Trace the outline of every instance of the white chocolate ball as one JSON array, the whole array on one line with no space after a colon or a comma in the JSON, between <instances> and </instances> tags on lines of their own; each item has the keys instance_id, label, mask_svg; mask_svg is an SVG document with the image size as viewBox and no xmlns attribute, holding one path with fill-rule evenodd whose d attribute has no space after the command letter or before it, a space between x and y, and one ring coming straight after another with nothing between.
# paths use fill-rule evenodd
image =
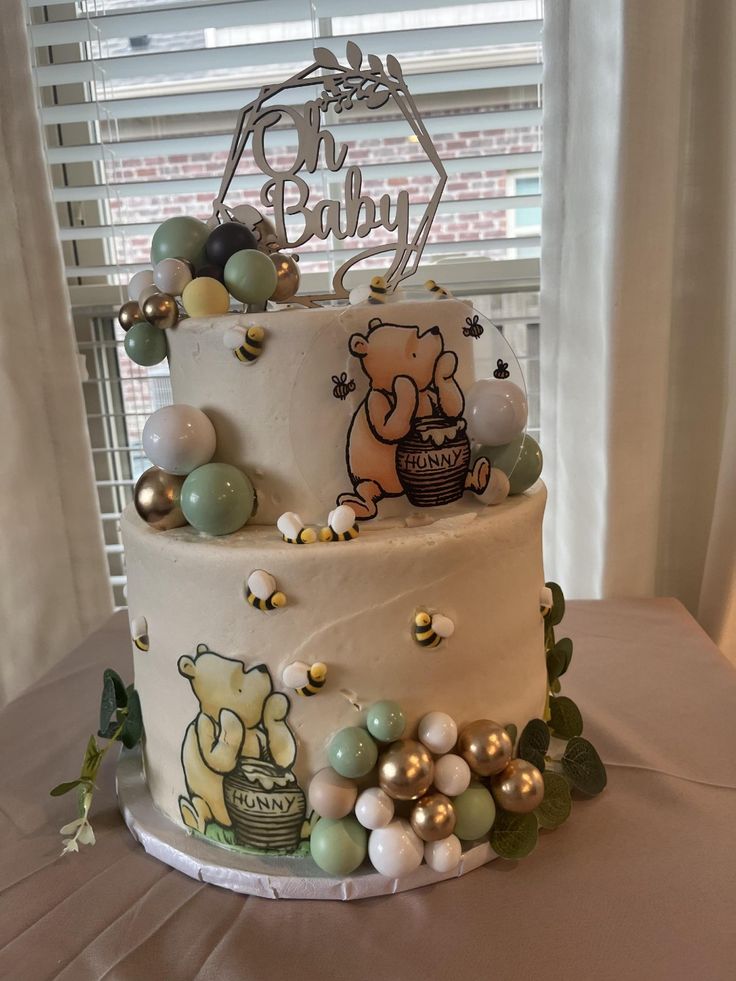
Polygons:
<instances>
[{"instance_id":1,"label":"white chocolate ball","mask_svg":"<svg viewBox=\"0 0 736 981\"><path fill-rule=\"evenodd\" d=\"M308 793L309 803L320 817L332 819L340 819L347 816L352 810L357 797L357 786L353 781L340 775L330 767L326 767L316 773L310 783Z\"/></svg>"},{"instance_id":2,"label":"white chocolate ball","mask_svg":"<svg viewBox=\"0 0 736 981\"><path fill-rule=\"evenodd\" d=\"M459 795L469 788L471 777L471 771L466 761L460 756L453 754L447 754L435 761L434 778L434 785L437 790L449 797L454 797Z\"/></svg>"},{"instance_id":3,"label":"white chocolate ball","mask_svg":"<svg viewBox=\"0 0 736 981\"><path fill-rule=\"evenodd\" d=\"M154 268L154 283L161 291L172 296L181 296L185 288L193 279L192 269L188 262L175 258L166 258L159 261Z\"/></svg>"},{"instance_id":4,"label":"white chocolate ball","mask_svg":"<svg viewBox=\"0 0 736 981\"><path fill-rule=\"evenodd\" d=\"M380 787L372 787L363 791L358 797L355 806L355 816L361 825L370 830L376 830L388 826L394 817L394 802Z\"/></svg>"},{"instance_id":5,"label":"white chocolate ball","mask_svg":"<svg viewBox=\"0 0 736 981\"><path fill-rule=\"evenodd\" d=\"M427 842L424 847L424 859L427 865L435 871L441 873L446 873L456 869L460 862L462 855L462 846L460 840L453 834L445 838L434 842Z\"/></svg>"},{"instance_id":6,"label":"white chocolate ball","mask_svg":"<svg viewBox=\"0 0 736 981\"><path fill-rule=\"evenodd\" d=\"M438 754L448 753L454 746L457 740L458 731L456 723L448 714L441 712L430 712L420 720L418 728L418 739L432 752Z\"/></svg>"},{"instance_id":7,"label":"white chocolate ball","mask_svg":"<svg viewBox=\"0 0 736 981\"><path fill-rule=\"evenodd\" d=\"M143 290L154 285L154 271L151 269L145 269L133 275L128 284L128 297L143 306L139 299Z\"/></svg>"},{"instance_id":8,"label":"white chocolate ball","mask_svg":"<svg viewBox=\"0 0 736 981\"><path fill-rule=\"evenodd\" d=\"M369 838L368 851L370 861L381 875L391 878L398 878L408 875L420 866L424 853L423 843L410 826L409 822L403 819L396 819L386 827L372 831Z\"/></svg>"},{"instance_id":9,"label":"white chocolate ball","mask_svg":"<svg viewBox=\"0 0 736 981\"><path fill-rule=\"evenodd\" d=\"M211 460L216 448L216 435L214 427L207 415L199 409L185 404L174 404L159 409L150 416L144 427L142 437L143 449L151 463L170 474L187 475Z\"/></svg>"},{"instance_id":10,"label":"white chocolate ball","mask_svg":"<svg viewBox=\"0 0 736 981\"><path fill-rule=\"evenodd\" d=\"M484 378L475 382L466 393L465 406L465 416L467 420L468 434L473 442L492 447L506 445L523 432L527 422L528 410L526 395L519 386L509 380L492 378Z\"/></svg>"}]
</instances>

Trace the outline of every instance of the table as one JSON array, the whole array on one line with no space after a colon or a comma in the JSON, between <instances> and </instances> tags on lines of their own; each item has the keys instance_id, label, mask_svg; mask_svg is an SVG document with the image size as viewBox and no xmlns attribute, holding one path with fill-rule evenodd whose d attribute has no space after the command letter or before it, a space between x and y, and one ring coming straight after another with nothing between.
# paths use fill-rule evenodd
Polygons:
<instances>
[{"instance_id":1,"label":"table","mask_svg":"<svg viewBox=\"0 0 736 981\"><path fill-rule=\"evenodd\" d=\"M115 803L113 766L105 764L92 816L98 844L61 860L59 827L72 818L71 798L49 798L48 787L75 775L86 738L95 728L102 669L111 665L127 679L132 673L126 617L121 613L0 714L0 978L27 981L42 979L218 979L426 979L528 981L650 979L718 981L736 976L736 672L677 601L668 599L569 602L564 628L575 640L576 653L563 689L582 706L588 735L608 766L609 786L597 800L576 801L571 819L554 833L543 835L534 854L519 864L498 860L464 877L396 896L349 903L274 901L241 896L192 880L147 856L126 831Z\"/></svg>"}]
</instances>

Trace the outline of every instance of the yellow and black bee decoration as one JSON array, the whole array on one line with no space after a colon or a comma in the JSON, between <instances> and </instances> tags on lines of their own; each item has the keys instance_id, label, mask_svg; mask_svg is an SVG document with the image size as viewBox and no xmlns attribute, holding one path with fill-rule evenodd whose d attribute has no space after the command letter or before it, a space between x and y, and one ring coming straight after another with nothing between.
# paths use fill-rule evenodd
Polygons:
<instances>
[{"instance_id":1,"label":"yellow and black bee decoration","mask_svg":"<svg viewBox=\"0 0 736 981\"><path fill-rule=\"evenodd\" d=\"M311 544L317 541L317 534L314 529L305 526L298 514L291 512L286 512L281 515L277 521L277 527L284 541L290 544Z\"/></svg>"},{"instance_id":2,"label":"yellow and black bee decoration","mask_svg":"<svg viewBox=\"0 0 736 981\"><path fill-rule=\"evenodd\" d=\"M431 615L424 610L417 612L414 618L413 629L414 639L419 646L430 649L438 647L442 640L452 636L454 629L454 622L442 614Z\"/></svg>"},{"instance_id":3,"label":"yellow and black bee decoration","mask_svg":"<svg viewBox=\"0 0 736 981\"><path fill-rule=\"evenodd\" d=\"M248 327L237 326L230 329L225 333L223 340L226 347L231 350L237 360L247 365L253 364L261 355L263 351L265 334L264 328L257 325L252 325Z\"/></svg>"},{"instance_id":4,"label":"yellow and black bee decoration","mask_svg":"<svg viewBox=\"0 0 736 981\"><path fill-rule=\"evenodd\" d=\"M508 363L503 361L502 359L498 359L496 368L493 373L493 377L499 379L506 379L510 377L510 373L508 370Z\"/></svg>"},{"instance_id":5,"label":"yellow and black bee decoration","mask_svg":"<svg viewBox=\"0 0 736 981\"><path fill-rule=\"evenodd\" d=\"M359 528L354 510L348 505L341 505L329 513L327 525L320 530L319 537L321 542L343 542L353 540L359 536Z\"/></svg>"},{"instance_id":6,"label":"yellow and black bee decoration","mask_svg":"<svg viewBox=\"0 0 736 981\"><path fill-rule=\"evenodd\" d=\"M479 319L479 316L476 312L471 319L471 317L466 317L466 326L462 327L463 335L475 339L481 337L484 332L484 328Z\"/></svg>"},{"instance_id":7,"label":"yellow and black bee decoration","mask_svg":"<svg viewBox=\"0 0 736 981\"><path fill-rule=\"evenodd\" d=\"M424 283L425 288L431 292L437 298L442 299L452 297L451 293L431 278Z\"/></svg>"},{"instance_id":8,"label":"yellow and black bee decoration","mask_svg":"<svg viewBox=\"0 0 736 981\"><path fill-rule=\"evenodd\" d=\"M388 286L384 277L380 276L374 276L370 282L370 288L367 302L370 304L382 304L387 301L389 290Z\"/></svg>"},{"instance_id":9,"label":"yellow and black bee decoration","mask_svg":"<svg viewBox=\"0 0 736 981\"><path fill-rule=\"evenodd\" d=\"M310 665L300 661L295 661L288 665L282 673L282 681L285 687L292 688L299 696L310 697L319 693L325 684L327 675L327 665L322 662L315 662Z\"/></svg>"},{"instance_id":10,"label":"yellow and black bee decoration","mask_svg":"<svg viewBox=\"0 0 736 981\"><path fill-rule=\"evenodd\" d=\"M258 569L251 573L246 583L245 592L246 601L255 608L262 611L270 611L284 607L287 603L287 599L284 593L278 590L275 578L268 572Z\"/></svg>"},{"instance_id":11,"label":"yellow and black bee decoration","mask_svg":"<svg viewBox=\"0 0 736 981\"><path fill-rule=\"evenodd\" d=\"M148 652L150 645L147 622L145 616L138 616L131 621L131 634L134 645L140 652Z\"/></svg>"},{"instance_id":12,"label":"yellow and black bee decoration","mask_svg":"<svg viewBox=\"0 0 736 981\"><path fill-rule=\"evenodd\" d=\"M356 383L354 379L348 380L347 372L343 372L339 375L332 375L333 389L332 394L336 399L345 400L350 393L354 391L356 387Z\"/></svg>"}]
</instances>

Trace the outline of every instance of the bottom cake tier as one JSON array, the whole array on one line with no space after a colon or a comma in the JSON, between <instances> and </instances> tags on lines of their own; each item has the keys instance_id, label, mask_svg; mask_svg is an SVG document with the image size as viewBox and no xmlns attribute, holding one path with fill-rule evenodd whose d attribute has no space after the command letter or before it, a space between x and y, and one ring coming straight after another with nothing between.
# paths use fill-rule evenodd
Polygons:
<instances>
[{"instance_id":1,"label":"bottom cake tier","mask_svg":"<svg viewBox=\"0 0 736 981\"><path fill-rule=\"evenodd\" d=\"M281 854L307 852L311 810L306 798L311 777L333 759L335 734L346 728L364 729L367 707L385 699L399 704L405 717L404 737L414 737L419 719L431 712L448 713L460 728L478 718L521 727L543 712L547 687L541 595L544 584L541 535L546 492L542 485L495 508L447 510L423 517L432 523L386 521L363 527L355 540L297 545L284 542L273 527L252 527L222 539L206 539L190 528L154 532L130 508L123 517L136 687L140 696L145 730L144 767L153 802L167 817L221 844ZM340 745L360 785L362 758L372 751L354 731ZM256 581L275 583L271 598L258 598L247 585ZM391 718L386 718L386 742L390 741ZM251 579L257 569L269 575Z\"/></svg>"}]
</instances>

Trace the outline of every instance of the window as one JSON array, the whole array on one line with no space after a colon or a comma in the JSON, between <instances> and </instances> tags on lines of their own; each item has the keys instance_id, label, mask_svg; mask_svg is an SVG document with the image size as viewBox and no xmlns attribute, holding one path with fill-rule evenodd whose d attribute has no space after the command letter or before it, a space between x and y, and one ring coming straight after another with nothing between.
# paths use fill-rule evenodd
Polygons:
<instances>
[{"instance_id":1,"label":"window","mask_svg":"<svg viewBox=\"0 0 736 981\"><path fill-rule=\"evenodd\" d=\"M141 429L151 411L172 398L166 370L139 368L118 355L123 335L113 319L131 274L147 265L150 236L161 219L176 214L210 215L238 111L265 81L278 81L309 62L314 44L331 47L342 57L347 39L353 37L365 53L398 55L417 103L449 174L424 261L436 265L430 274L458 294L471 295L513 337L518 355L530 358L527 379L533 393L537 314L541 137L541 0L488 0L472 4L443 0L375 0L369 7L359 0L284 0L277 6L265 0L199 0L83 0L77 3L26 0L42 116L80 350L87 360L87 409L116 604L124 605L124 570L116 520L146 462L140 448ZM431 192L431 175L415 141L393 119L348 118L332 121L362 163L373 194L408 185L413 205L420 208ZM310 289L325 289L349 242L310 242L300 253L302 274ZM237 201L258 205L259 177L246 153L234 183Z\"/></svg>"}]
</instances>

